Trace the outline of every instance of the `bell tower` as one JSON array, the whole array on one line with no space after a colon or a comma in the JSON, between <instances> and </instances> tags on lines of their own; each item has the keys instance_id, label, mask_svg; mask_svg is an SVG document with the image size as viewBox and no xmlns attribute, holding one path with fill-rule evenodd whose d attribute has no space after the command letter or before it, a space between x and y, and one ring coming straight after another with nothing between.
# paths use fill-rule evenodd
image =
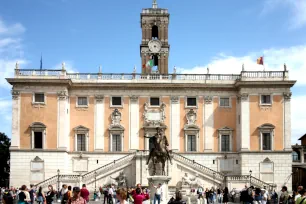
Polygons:
<instances>
[{"instance_id":1,"label":"bell tower","mask_svg":"<svg viewBox=\"0 0 306 204\"><path fill-rule=\"evenodd\" d=\"M168 13L168 9L163 9L158 7L156 0L153 0L152 8L147 8L142 10L141 17L142 39L140 47L140 52L142 68L142 74L155 73L164 74L168 74L168 62L170 45L168 43L168 30L169 20L170 14Z\"/></svg>"}]
</instances>

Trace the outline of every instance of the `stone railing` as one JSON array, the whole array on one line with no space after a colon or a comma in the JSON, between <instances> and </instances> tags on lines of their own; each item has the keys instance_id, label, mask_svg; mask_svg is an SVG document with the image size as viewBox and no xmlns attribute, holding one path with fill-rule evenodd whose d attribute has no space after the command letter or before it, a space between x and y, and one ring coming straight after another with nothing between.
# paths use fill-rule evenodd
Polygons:
<instances>
[{"instance_id":1,"label":"stone railing","mask_svg":"<svg viewBox=\"0 0 306 204\"><path fill-rule=\"evenodd\" d=\"M124 164L126 164L134 159L135 155L135 153L130 153L132 154L129 154L112 162L102 166L96 169L82 175L82 181L85 182L90 181L88 180L94 179L97 175L100 177L104 174L114 169L123 165Z\"/></svg>"},{"instance_id":2,"label":"stone railing","mask_svg":"<svg viewBox=\"0 0 306 204\"><path fill-rule=\"evenodd\" d=\"M80 175L75 174L63 175L59 174L61 175L56 175L39 183L35 184L35 186L41 186L43 188L48 186L49 185L53 185L57 183L58 182L64 182L71 183L78 182L79 180Z\"/></svg>"},{"instance_id":3,"label":"stone railing","mask_svg":"<svg viewBox=\"0 0 306 204\"><path fill-rule=\"evenodd\" d=\"M209 168L198 163L193 160L191 160L177 153L172 152L173 156L174 159L183 163L195 169L195 170L203 172L203 173L212 177L215 179L222 181L224 180L225 176L221 173Z\"/></svg>"},{"instance_id":4,"label":"stone railing","mask_svg":"<svg viewBox=\"0 0 306 204\"><path fill-rule=\"evenodd\" d=\"M231 175L226 177L227 181L243 181L247 183L250 183L251 181L251 185L258 186L262 188L265 186L272 189L273 185L265 182L255 177L248 175Z\"/></svg>"},{"instance_id":5,"label":"stone railing","mask_svg":"<svg viewBox=\"0 0 306 204\"><path fill-rule=\"evenodd\" d=\"M198 83L210 81L238 81L267 80L289 80L288 71L243 71L239 74L174 74L148 74L126 73L67 73L66 70L51 70L45 69L41 70L33 69L35 70L27 69L15 69L15 78L45 78L64 79L81 80L114 81L120 81L147 82L153 81L169 82L173 81L192 82L198 82Z\"/></svg>"}]
</instances>

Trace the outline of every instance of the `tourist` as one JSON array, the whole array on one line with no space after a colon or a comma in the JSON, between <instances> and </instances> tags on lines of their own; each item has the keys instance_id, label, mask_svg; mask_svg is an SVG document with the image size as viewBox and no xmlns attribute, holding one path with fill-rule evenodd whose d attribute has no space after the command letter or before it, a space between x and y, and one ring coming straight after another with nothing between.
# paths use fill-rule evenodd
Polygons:
<instances>
[{"instance_id":1,"label":"tourist","mask_svg":"<svg viewBox=\"0 0 306 204\"><path fill-rule=\"evenodd\" d=\"M206 188L205 192L205 196L207 204L209 203L209 200L210 192L208 188Z\"/></svg>"},{"instance_id":2,"label":"tourist","mask_svg":"<svg viewBox=\"0 0 306 204\"><path fill-rule=\"evenodd\" d=\"M186 204L186 202L182 200L182 193L180 191L176 191L175 196L175 200L174 198L169 201L168 204Z\"/></svg>"},{"instance_id":3,"label":"tourist","mask_svg":"<svg viewBox=\"0 0 306 204\"><path fill-rule=\"evenodd\" d=\"M101 190L103 190L104 200L103 204L105 204L105 200L108 204L108 189L109 191L108 187L105 187Z\"/></svg>"},{"instance_id":4,"label":"tourist","mask_svg":"<svg viewBox=\"0 0 306 204\"><path fill-rule=\"evenodd\" d=\"M49 184L48 189L49 190L46 195L46 200L47 204L52 204L53 200L55 194L54 193L53 187L54 186L50 185Z\"/></svg>"},{"instance_id":5,"label":"tourist","mask_svg":"<svg viewBox=\"0 0 306 204\"><path fill-rule=\"evenodd\" d=\"M222 196L220 188L218 188L217 191L217 200L218 204L221 204L222 202Z\"/></svg>"},{"instance_id":6,"label":"tourist","mask_svg":"<svg viewBox=\"0 0 306 204\"><path fill-rule=\"evenodd\" d=\"M199 199L203 199L203 190L202 186L199 186L197 190L198 198Z\"/></svg>"},{"instance_id":7,"label":"tourist","mask_svg":"<svg viewBox=\"0 0 306 204\"><path fill-rule=\"evenodd\" d=\"M82 197L86 200L87 204L89 201L89 194L90 194L86 187L86 184L83 184L82 186L81 193L81 197Z\"/></svg>"},{"instance_id":8,"label":"tourist","mask_svg":"<svg viewBox=\"0 0 306 204\"><path fill-rule=\"evenodd\" d=\"M297 200L297 199L302 196L300 193L301 190L303 190L303 186L298 186L297 191L294 198L295 204ZM297 202L297 204L298 204L298 203Z\"/></svg>"},{"instance_id":9,"label":"tourist","mask_svg":"<svg viewBox=\"0 0 306 204\"><path fill-rule=\"evenodd\" d=\"M69 199L68 196L68 191L67 186L68 185L64 184L60 192L62 200L61 199L61 204L66 204Z\"/></svg>"},{"instance_id":10,"label":"tourist","mask_svg":"<svg viewBox=\"0 0 306 204\"><path fill-rule=\"evenodd\" d=\"M296 204L306 204L306 189L304 189L302 188L299 192L301 196L298 198L297 199L295 203Z\"/></svg>"},{"instance_id":11,"label":"tourist","mask_svg":"<svg viewBox=\"0 0 306 204\"><path fill-rule=\"evenodd\" d=\"M9 190L2 189L1 192L1 198L2 196L1 200L3 204L13 204L13 198L11 194L10 195Z\"/></svg>"},{"instance_id":12,"label":"tourist","mask_svg":"<svg viewBox=\"0 0 306 204\"><path fill-rule=\"evenodd\" d=\"M267 190L266 189L262 189L261 192L262 196L262 200L261 203L263 204L267 204L269 195L268 194Z\"/></svg>"},{"instance_id":13,"label":"tourist","mask_svg":"<svg viewBox=\"0 0 306 204\"><path fill-rule=\"evenodd\" d=\"M42 187L39 187L39 189L37 195L37 200L38 204L43 204L46 200L46 198L43 191L42 192Z\"/></svg>"},{"instance_id":14,"label":"tourist","mask_svg":"<svg viewBox=\"0 0 306 204\"><path fill-rule=\"evenodd\" d=\"M20 191L17 196L18 198L17 200L18 204L25 204L29 202L31 202L30 195L28 191L27 190L27 189L26 185L22 185L21 189L20 190Z\"/></svg>"},{"instance_id":15,"label":"tourist","mask_svg":"<svg viewBox=\"0 0 306 204\"><path fill-rule=\"evenodd\" d=\"M33 184L30 184L30 188L29 193L31 201L31 202L29 203L34 204L35 196L36 198L35 192L35 188Z\"/></svg>"},{"instance_id":16,"label":"tourist","mask_svg":"<svg viewBox=\"0 0 306 204\"><path fill-rule=\"evenodd\" d=\"M72 187L70 186L68 186L68 192L67 190L68 200L72 197Z\"/></svg>"},{"instance_id":17,"label":"tourist","mask_svg":"<svg viewBox=\"0 0 306 204\"><path fill-rule=\"evenodd\" d=\"M158 204L160 204L162 192L162 187L161 189L162 185L163 184L159 183L158 186L154 186L152 182L152 185L156 190L154 197L154 201L153 204L156 204L156 199L158 202Z\"/></svg>"},{"instance_id":18,"label":"tourist","mask_svg":"<svg viewBox=\"0 0 306 204\"><path fill-rule=\"evenodd\" d=\"M283 186L281 191L282 193L281 192L279 203L282 204L288 204L289 197L289 193L287 191L287 187L285 186Z\"/></svg>"},{"instance_id":19,"label":"tourist","mask_svg":"<svg viewBox=\"0 0 306 204\"><path fill-rule=\"evenodd\" d=\"M146 200L146 196L142 194L141 195L141 190L142 189L138 188L137 187L136 192L133 196L134 204L142 204L143 201Z\"/></svg>"},{"instance_id":20,"label":"tourist","mask_svg":"<svg viewBox=\"0 0 306 204\"><path fill-rule=\"evenodd\" d=\"M110 186L108 190L108 204L114 204L113 200L113 196L114 192L113 186Z\"/></svg>"},{"instance_id":21,"label":"tourist","mask_svg":"<svg viewBox=\"0 0 306 204\"><path fill-rule=\"evenodd\" d=\"M229 195L229 192L227 187L225 187L223 194L223 203L227 204L229 200L229 197L228 199Z\"/></svg>"},{"instance_id":22,"label":"tourist","mask_svg":"<svg viewBox=\"0 0 306 204\"><path fill-rule=\"evenodd\" d=\"M260 188L255 188L255 192L254 199L256 203L261 203L262 199L261 190Z\"/></svg>"},{"instance_id":23,"label":"tourist","mask_svg":"<svg viewBox=\"0 0 306 204\"><path fill-rule=\"evenodd\" d=\"M81 191L79 187L74 187L73 190L73 196L68 200L68 204L85 204L87 203L86 200L81 197Z\"/></svg>"},{"instance_id":24,"label":"tourist","mask_svg":"<svg viewBox=\"0 0 306 204\"><path fill-rule=\"evenodd\" d=\"M119 202L119 204L127 204L127 200L126 202L127 196L127 192L123 189L118 189L116 192L117 198Z\"/></svg>"}]
</instances>

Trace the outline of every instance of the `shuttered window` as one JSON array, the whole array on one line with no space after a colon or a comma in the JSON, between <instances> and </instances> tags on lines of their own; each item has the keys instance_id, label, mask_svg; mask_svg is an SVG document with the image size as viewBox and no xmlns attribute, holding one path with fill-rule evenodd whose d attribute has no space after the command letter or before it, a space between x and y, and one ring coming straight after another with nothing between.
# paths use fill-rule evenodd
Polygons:
<instances>
[{"instance_id":1,"label":"shuttered window","mask_svg":"<svg viewBox=\"0 0 306 204\"><path fill-rule=\"evenodd\" d=\"M230 136L228 135L222 135L221 138L221 150L222 152L226 152L230 151Z\"/></svg>"},{"instance_id":2,"label":"shuttered window","mask_svg":"<svg viewBox=\"0 0 306 204\"><path fill-rule=\"evenodd\" d=\"M188 135L187 138L187 151L196 151L196 136L194 135Z\"/></svg>"},{"instance_id":3,"label":"shuttered window","mask_svg":"<svg viewBox=\"0 0 306 204\"><path fill-rule=\"evenodd\" d=\"M121 135L112 135L112 151L122 151L122 146Z\"/></svg>"},{"instance_id":4,"label":"shuttered window","mask_svg":"<svg viewBox=\"0 0 306 204\"><path fill-rule=\"evenodd\" d=\"M85 134L78 134L77 137L77 151L86 151L86 139Z\"/></svg>"},{"instance_id":5,"label":"shuttered window","mask_svg":"<svg viewBox=\"0 0 306 204\"><path fill-rule=\"evenodd\" d=\"M230 107L230 99L228 98L220 98L220 106L223 107Z\"/></svg>"},{"instance_id":6,"label":"shuttered window","mask_svg":"<svg viewBox=\"0 0 306 204\"><path fill-rule=\"evenodd\" d=\"M78 106L88 106L88 102L87 97L78 97Z\"/></svg>"}]
</instances>

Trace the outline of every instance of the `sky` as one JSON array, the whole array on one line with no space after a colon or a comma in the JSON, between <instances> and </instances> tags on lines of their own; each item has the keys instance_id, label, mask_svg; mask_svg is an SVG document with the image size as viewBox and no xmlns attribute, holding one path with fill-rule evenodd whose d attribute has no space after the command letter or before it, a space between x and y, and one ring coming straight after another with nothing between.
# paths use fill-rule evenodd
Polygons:
<instances>
[{"instance_id":1,"label":"sky","mask_svg":"<svg viewBox=\"0 0 306 204\"><path fill-rule=\"evenodd\" d=\"M292 106L292 144L297 143L299 137L306 133L306 110L304 106L306 98L306 0L258 0L254 1L236 0L229 1L221 0L208 1L198 0L157 0L158 6L162 8L168 8L170 13L169 41L171 45L169 63L169 69L171 73L175 65L181 73L205 73L208 66L211 73L239 73L243 63L246 70L263 70L260 66L256 65L256 58L264 55L265 70L282 70L285 62L289 71L290 79L298 81L293 89ZM43 61L43 68L50 69L60 69L63 61L69 71L86 72L98 72L98 67L102 65L102 72L109 72L131 73L135 65L139 73L141 67L139 48L141 40L140 15L142 8L149 8L152 4L152 0L49 0L0 0L0 115L2 119L1 131L11 136L11 87L4 78L12 77L16 61L20 63L20 68L39 69L41 54Z\"/></svg>"}]
</instances>

